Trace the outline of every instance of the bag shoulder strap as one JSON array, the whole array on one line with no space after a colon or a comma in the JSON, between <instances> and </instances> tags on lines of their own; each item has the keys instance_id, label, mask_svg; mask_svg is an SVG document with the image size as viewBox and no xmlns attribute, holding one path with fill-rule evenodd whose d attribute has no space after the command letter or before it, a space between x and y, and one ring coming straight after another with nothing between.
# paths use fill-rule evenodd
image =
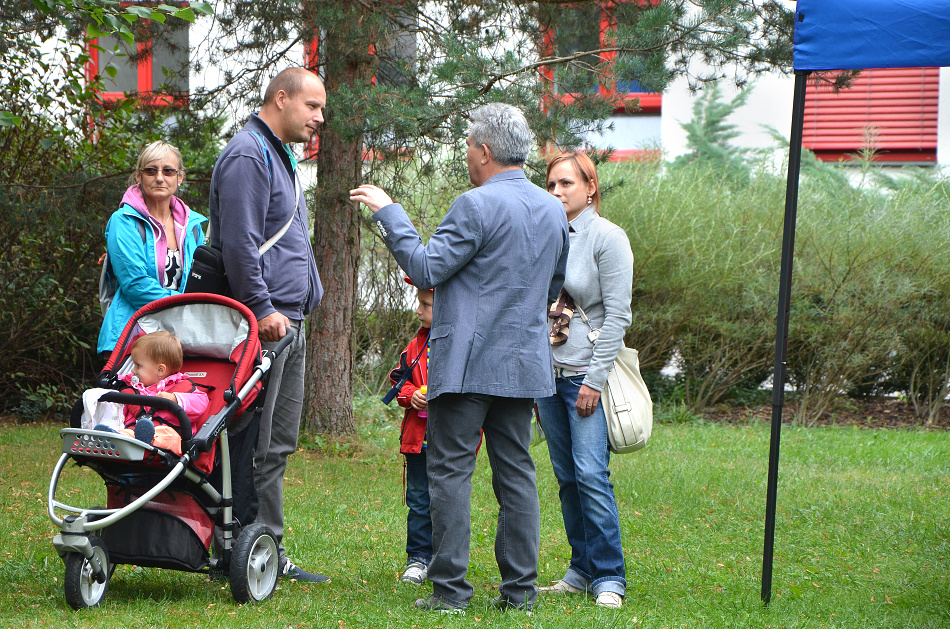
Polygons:
<instances>
[{"instance_id":1,"label":"bag shoulder strap","mask_svg":"<svg viewBox=\"0 0 950 629\"><path fill-rule=\"evenodd\" d=\"M406 371L400 379L382 399L383 403L388 405L395 397L411 376L414 369L421 359L422 355L426 351L431 333L431 328L429 333L427 333L426 340L416 357L408 367Z\"/></svg>"},{"instance_id":2,"label":"bag shoulder strap","mask_svg":"<svg viewBox=\"0 0 950 629\"><path fill-rule=\"evenodd\" d=\"M259 248L259 252L261 255L274 246L287 231L290 227L293 221L296 216L299 205L299 193L300 189L298 179L295 174L295 183L296 193L295 204L295 210L286 224L273 236L269 239Z\"/></svg>"},{"instance_id":3,"label":"bag shoulder strap","mask_svg":"<svg viewBox=\"0 0 950 629\"><path fill-rule=\"evenodd\" d=\"M575 301L575 308L580 314L584 322L592 332L594 330L591 325L588 317L581 306Z\"/></svg>"},{"instance_id":4,"label":"bag shoulder strap","mask_svg":"<svg viewBox=\"0 0 950 629\"><path fill-rule=\"evenodd\" d=\"M100 273L99 286L99 299L102 316L105 316L111 303L117 288L117 280L112 267L107 250L102 259L102 268ZM143 245L146 243L146 229L143 221L135 220L134 222L140 235Z\"/></svg>"},{"instance_id":5,"label":"bag shoulder strap","mask_svg":"<svg viewBox=\"0 0 950 629\"><path fill-rule=\"evenodd\" d=\"M283 225L279 231L266 241L259 248L259 254L262 255L276 244L291 226L299 208L299 201L301 190L299 179L299 175L295 171L294 175L295 183L295 209L287 223ZM258 131L249 131L261 146L270 175L272 181L273 179L273 165L269 149L268 149L264 138ZM208 239L210 245L211 239L211 228L209 224L209 230Z\"/></svg>"}]
</instances>

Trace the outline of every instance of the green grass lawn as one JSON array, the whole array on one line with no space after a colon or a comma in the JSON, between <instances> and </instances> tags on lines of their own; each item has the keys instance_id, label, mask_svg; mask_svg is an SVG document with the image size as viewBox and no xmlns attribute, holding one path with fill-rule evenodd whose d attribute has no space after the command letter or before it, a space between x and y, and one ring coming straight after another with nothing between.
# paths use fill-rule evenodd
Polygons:
<instances>
[{"instance_id":1,"label":"green grass lawn","mask_svg":"<svg viewBox=\"0 0 950 629\"><path fill-rule=\"evenodd\" d=\"M941 432L873 431L850 428L786 428L783 432L772 605L765 609L759 600L769 430L767 425L657 425L647 450L613 458L613 476L622 522L628 581L627 599L622 610L601 610L585 597L541 599L533 614L496 612L486 606L499 579L491 550L496 512L486 457L480 453L473 494L473 544L469 576L476 594L465 617L445 617L414 611L411 603L425 590L396 581L404 560L405 512L401 495L402 464L396 448L396 426L382 421L362 426L359 447L340 448L332 455L303 450L292 457L285 488L289 551L299 565L333 576L330 585L282 584L273 598L257 606L236 606L226 584L210 582L203 575L118 566L103 607L76 613L67 606L62 593L64 568L50 542L55 532L45 513L49 478L60 448L57 425L1 426L0 431L0 536L0 625L15 627L333 627L643 627L950 627L950 546L948 542L950 435ZM560 577L570 556L560 521L556 483L543 446L535 450L542 507L541 582ZM104 499L99 478L85 469L73 469L58 494L89 506Z\"/></svg>"}]
</instances>

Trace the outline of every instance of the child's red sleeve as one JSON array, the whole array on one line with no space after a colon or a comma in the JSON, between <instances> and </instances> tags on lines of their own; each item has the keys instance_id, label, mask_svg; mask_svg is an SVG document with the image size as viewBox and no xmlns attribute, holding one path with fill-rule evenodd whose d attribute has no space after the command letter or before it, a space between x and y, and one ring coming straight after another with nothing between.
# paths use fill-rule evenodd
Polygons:
<instances>
[{"instance_id":1,"label":"child's red sleeve","mask_svg":"<svg viewBox=\"0 0 950 629\"><path fill-rule=\"evenodd\" d=\"M395 385L403 376L409 368L409 351L412 343L403 350L400 356L399 362L399 366L392 370L389 375L391 382ZM414 391L418 389L417 385L413 384L411 376L397 394L397 402L401 407L408 408L411 406L411 397Z\"/></svg>"}]
</instances>

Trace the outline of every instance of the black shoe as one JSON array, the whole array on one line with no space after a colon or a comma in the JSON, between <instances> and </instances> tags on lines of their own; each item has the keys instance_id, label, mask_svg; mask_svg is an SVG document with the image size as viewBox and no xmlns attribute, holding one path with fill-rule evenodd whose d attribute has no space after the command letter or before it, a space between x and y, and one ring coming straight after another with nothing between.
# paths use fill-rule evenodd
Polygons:
<instances>
[{"instance_id":1,"label":"black shoe","mask_svg":"<svg viewBox=\"0 0 950 629\"><path fill-rule=\"evenodd\" d=\"M93 430L105 432L116 433L117 435L118 431L104 424L98 424L93 427Z\"/></svg>"},{"instance_id":2,"label":"black shoe","mask_svg":"<svg viewBox=\"0 0 950 629\"><path fill-rule=\"evenodd\" d=\"M506 611L511 609L515 609L523 611L531 612L533 608L534 603L526 600L519 602L513 600L504 594L500 594L490 601L490 606L501 611Z\"/></svg>"},{"instance_id":3,"label":"black shoe","mask_svg":"<svg viewBox=\"0 0 950 629\"><path fill-rule=\"evenodd\" d=\"M288 558L284 557L281 561L281 568L279 572L279 577L283 579L287 579L300 582L321 583L330 583L330 578L324 575L310 573L297 566Z\"/></svg>"},{"instance_id":4,"label":"black shoe","mask_svg":"<svg viewBox=\"0 0 950 629\"><path fill-rule=\"evenodd\" d=\"M134 429L134 435L137 440L151 445L155 435L155 427L153 422L150 419L142 418L137 420Z\"/></svg>"},{"instance_id":5,"label":"black shoe","mask_svg":"<svg viewBox=\"0 0 950 629\"><path fill-rule=\"evenodd\" d=\"M442 614L465 615L465 607L456 607L449 604L439 597L433 595L426 599L419 599L415 601L414 608L423 610L436 612Z\"/></svg>"}]
</instances>

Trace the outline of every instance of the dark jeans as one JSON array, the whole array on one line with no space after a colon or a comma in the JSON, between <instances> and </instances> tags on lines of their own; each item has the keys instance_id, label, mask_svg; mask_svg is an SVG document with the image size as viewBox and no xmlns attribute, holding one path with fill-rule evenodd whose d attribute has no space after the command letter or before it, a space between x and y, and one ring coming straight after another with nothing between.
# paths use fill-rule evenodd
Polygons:
<instances>
[{"instance_id":1,"label":"dark jeans","mask_svg":"<svg viewBox=\"0 0 950 629\"><path fill-rule=\"evenodd\" d=\"M603 591L612 591L624 596L626 585L623 552L621 542L619 516L608 469L610 454L607 441L606 419L601 402L589 417L579 417L575 405L584 374L570 378L556 378L556 395L537 400L540 417L554 471L558 481L561 509L567 537L572 550L570 566L562 579L572 586L592 590L595 595Z\"/></svg>"},{"instance_id":2,"label":"dark jeans","mask_svg":"<svg viewBox=\"0 0 950 629\"><path fill-rule=\"evenodd\" d=\"M406 470L406 491L405 498L408 509L406 549L407 555L407 564L417 562L428 566L431 561L433 552L432 545L432 522L430 514L430 500L425 447L418 454L410 453L405 454Z\"/></svg>"},{"instance_id":3,"label":"dark jeans","mask_svg":"<svg viewBox=\"0 0 950 629\"><path fill-rule=\"evenodd\" d=\"M533 399L506 398L480 394L443 394L429 402L428 429L428 470L433 531L434 553L427 577L433 582L434 596L455 607L467 606L475 590L467 578L471 535L471 483L481 431L484 431L486 449L492 471L492 485L499 507L495 546L495 557L501 574L500 593L512 602L533 604L537 596L536 582L540 535L540 515L534 463L529 452Z\"/></svg>"}]
</instances>

